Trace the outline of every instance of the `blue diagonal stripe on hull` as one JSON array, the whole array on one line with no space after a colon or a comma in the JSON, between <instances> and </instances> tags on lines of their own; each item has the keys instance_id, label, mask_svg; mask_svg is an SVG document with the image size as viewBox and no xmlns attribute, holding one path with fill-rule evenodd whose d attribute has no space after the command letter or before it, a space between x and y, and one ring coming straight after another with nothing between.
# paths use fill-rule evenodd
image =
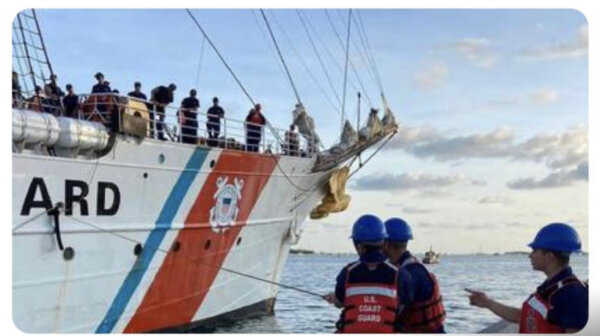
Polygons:
<instances>
[{"instance_id":1,"label":"blue diagonal stripe on hull","mask_svg":"<svg viewBox=\"0 0 600 336\"><path fill-rule=\"evenodd\" d=\"M162 242L167 231L171 226L173 220L181 204L200 168L204 162L209 151L202 149L195 149L184 170L179 177L167 199L156 222L155 228L150 233L145 243L141 253L132 267L126 278L113 301L106 315L96 330L96 333L110 333L120 318L127 305L145 273L157 250Z\"/></svg>"}]
</instances>

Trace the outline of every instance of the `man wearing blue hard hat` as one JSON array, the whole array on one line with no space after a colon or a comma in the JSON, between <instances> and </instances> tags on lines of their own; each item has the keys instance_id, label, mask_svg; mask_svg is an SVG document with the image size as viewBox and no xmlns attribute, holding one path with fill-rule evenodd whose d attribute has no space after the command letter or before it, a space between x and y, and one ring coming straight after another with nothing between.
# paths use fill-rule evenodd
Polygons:
<instances>
[{"instance_id":1,"label":"man wearing blue hard hat","mask_svg":"<svg viewBox=\"0 0 600 336\"><path fill-rule=\"evenodd\" d=\"M519 333L572 333L583 329L588 319L588 287L575 276L569 266L570 254L576 252L581 252L581 242L577 233L571 226L561 223L553 223L545 226L538 232L534 240L528 245L533 249L529 256L533 269L539 271L544 272L547 278L523 304L521 308L510 307L500 303L488 297L485 293L468 289L470 304L488 309L497 315L508 321L519 324Z\"/></svg>"},{"instance_id":2,"label":"man wearing blue hard hat","mask_svg":"<svg viewBox=\"0 0 600 336\"><path fill-rule=\"evenodd\" d=\"M383 222L374 215L363 215L354 224L351 237L359 257L358 261L353 262L344 267L337 277L336 282L335 292L323 296L327 301L343 309L339 321L335 324L339 333L392 333L397 331L396 326L397 316L412 299L407 273L389 262L383 252L383 244L387 236Z\"/></svg>"},{"instance_id":3,"label":"man wearing blue hard hat","mask_svg":"<svg viewBox=\"0 0 600 336\"><path fill-rule=\"evenodd\" d=\"M436 277L416 258L407 249L408 241L413 239L412 229L407 222L399 218L391 218L384 222L388 235L385 246L385 251L390 261L401 269L405 270L410 274L413 296L413 300L412 304L408 305L400 315L398 321L400 331L407 333L445 333L444 329L445 311L438 283Z\"/></svg>"}]
</instances>

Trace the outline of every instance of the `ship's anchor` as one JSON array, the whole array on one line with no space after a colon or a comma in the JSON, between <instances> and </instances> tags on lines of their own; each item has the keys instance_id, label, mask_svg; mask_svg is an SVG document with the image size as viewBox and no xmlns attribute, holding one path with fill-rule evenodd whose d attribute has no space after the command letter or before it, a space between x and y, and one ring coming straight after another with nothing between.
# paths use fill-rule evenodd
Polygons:
<instances>
[{"instance_id":1,"label":"ship's anchor","mask_svg":"<svg viewBox=\"0 0 600 336\"><path fill-rule=\"evenodd\" d=\"M58 202L54 207L49 210L48 210L47 214L54 217L54 230L59 248L63 252L64 248L61 237L60 230L60 224L59 219L60 209L63 208L64 204L62 202Z\"/></svg>"}]
</instances>

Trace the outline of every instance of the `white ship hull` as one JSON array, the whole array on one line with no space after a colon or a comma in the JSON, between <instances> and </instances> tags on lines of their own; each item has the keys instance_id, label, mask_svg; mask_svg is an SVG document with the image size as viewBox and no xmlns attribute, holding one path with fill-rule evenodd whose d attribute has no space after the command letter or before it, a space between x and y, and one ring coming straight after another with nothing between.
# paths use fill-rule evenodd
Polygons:
<instances>
[{"instance_id":1,"label":"white ship hull","mask_svg":"<svg viewBox=\"0 0 600 336\"><path fill-rule=\"evenodd\" d=\"M263 279L278 281L298 226L323 195L319 187L329 172L311 173L315 159L257 154L148 140L141 142L120 136L106 156L92 160L13 153L13 318L17 327L26 332L142 332L181 327L255 305L272 304L277 294L277 286L226 271L231 270ZM60 236L55 233L53 219L45 210L59 202L66 203L59 215ZM72 248L75 256L67 261L58 244L59 236L65 248ZM76 202L87 185L85 202ZM313 191L304 193L299 187Z\"/></svg>"}]
</instances>

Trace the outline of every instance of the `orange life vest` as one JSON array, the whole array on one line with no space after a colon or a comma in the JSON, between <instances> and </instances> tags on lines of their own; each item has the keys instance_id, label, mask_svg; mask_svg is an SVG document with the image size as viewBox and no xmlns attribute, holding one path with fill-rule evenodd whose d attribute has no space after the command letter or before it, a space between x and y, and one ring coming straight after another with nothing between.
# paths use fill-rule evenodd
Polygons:
<instances>
[{"instance_id":1,"label":"orange life vest","mask_svg":"<svg viewBox=\"0 0 600 336\"><path fill-rule=\"evenodd\" d=\"M256 112L251 114L250 121L250 122L255 125L252 126L259 126L263 124L263 119L260 113Z\"/></svg>"},{"instance_id":2,"label":"orange life vest","mask_svg":"<svg viewBox=\"0 0 600 336\"><path fill-rule=\"evenodd\" d=\"M381 266L391 268L393 272L388 272L387 277L393 277L393 279L382 276L381 283L354 283L350 282L350 274L361 262L349 265L346 276L344 306L342 313L342 317L338 327L340 333L393 333L399 304L397 288L398 269L387 261L382 263Z\"/></svg>"},{"instance_id":3,"label":"orange life vest","mask_svg":"<svg viewBox=\"0 0 600 336\"><path fill-rule=\"evenodd\" d=\"M433 273L429 272L415 257L410 257L401 264L400 269L412 264L417 264L424 268L433 284L433 292L431 298L425 301L415 302L411 305L405 308L399 317L399 321L404 327L403 331L407 333L429 333L438 332L443 326L446 315L437 279Z\"/></svg>"},{"instance_id":4,"label":"orange life vest","mask_svg":"<svg viewBox=\"0 0 600 336\"><path fill-rule=\"evenodd\" d=\"M565 329L552 323L547 319L549 310L551 309L550 301L552 296L565 287L571 285L581 284L580 280L573 276L569 276L546 289L542 292L533 294L523 303L520 321L519 333L535 333L539 334L560 333L566 333Z\"/></svg>"}]
</instances>

